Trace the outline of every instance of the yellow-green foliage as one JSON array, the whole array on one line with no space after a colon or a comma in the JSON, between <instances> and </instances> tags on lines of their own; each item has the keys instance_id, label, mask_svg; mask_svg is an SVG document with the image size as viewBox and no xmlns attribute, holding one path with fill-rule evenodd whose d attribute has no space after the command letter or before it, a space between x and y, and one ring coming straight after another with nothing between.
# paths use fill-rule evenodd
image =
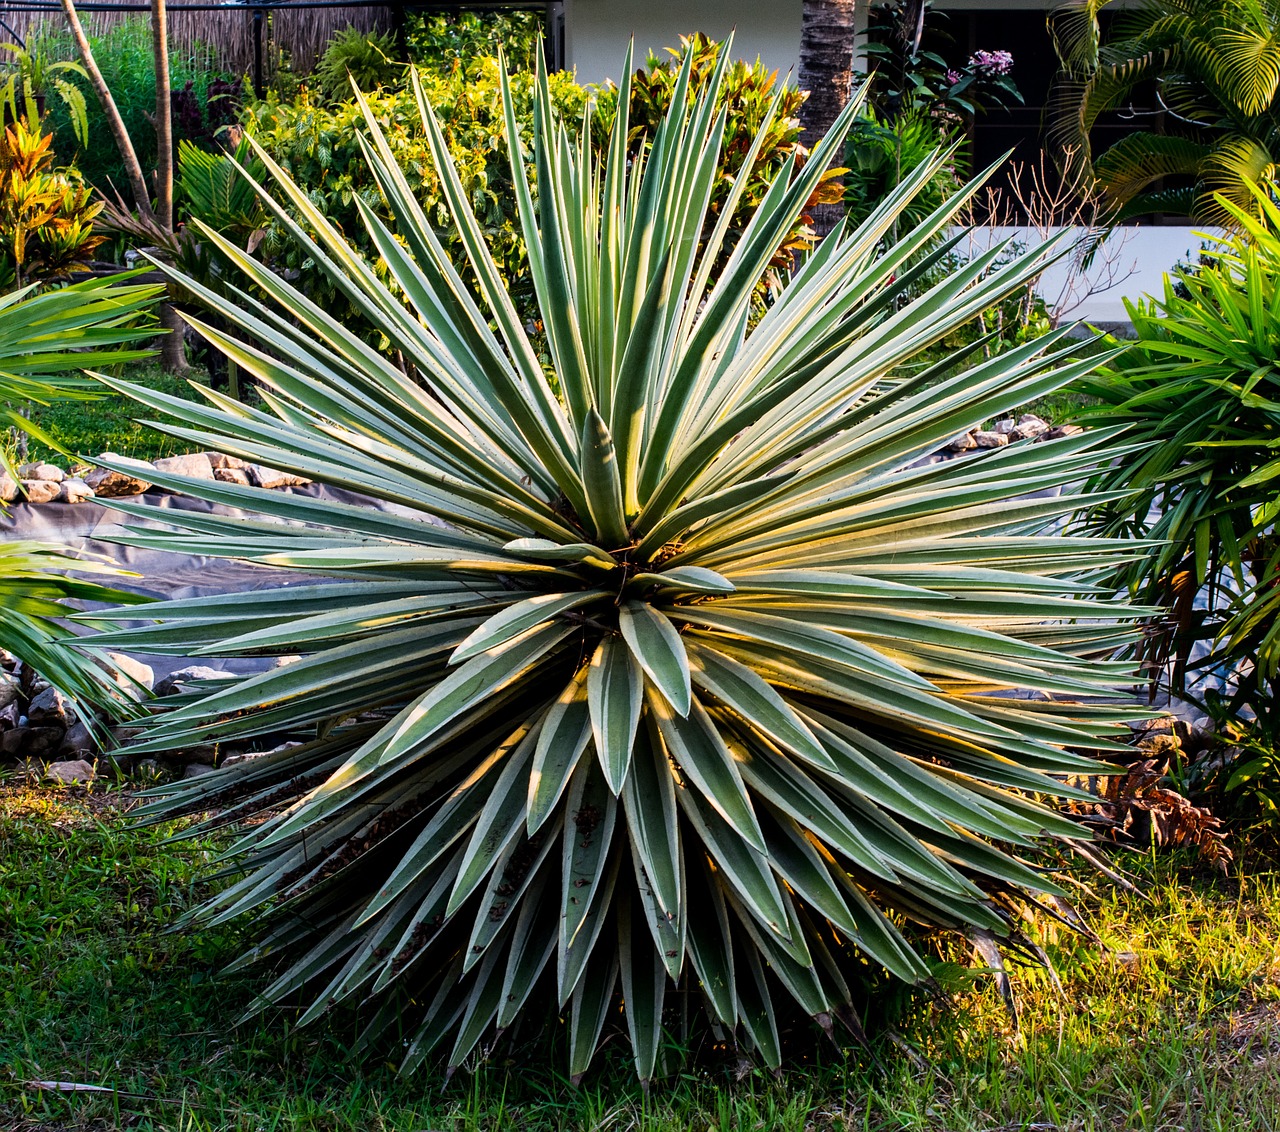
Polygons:
<instances>
[{"instance_id":1,"label":"yellow-green foliage","mask_svg":"<svg viewBox=\"0 0 1280 1132\"><path fill-rule=\"evenodd\" d=\"M736 237L785 163L793 157L801 166L807 154L800 142L801 128L798 115L807 95L793 86L779 90L777 73L758 61L749 63L739 59L727 64L716 107L727 114L721 161L710 204L707 235L717 220L732 185L761 131L765 131L754 160L754 171L735 208L731 234L718 264L724 266L737 243ZM669 47L666 59L650 52L645 66L632 76L630 103L630 144L633 155L644 150L668 111L679 76L680 62L685 52L692 52L692 80L687 96L689 106L711 76L723 45L701 34L681 38L681 51ZM595 105L597 142L603 144L616 114L618 89L610 81L598 95ZM790 267L792 253L811 244L807 221L795 226L779 248L774 267ZM830 176L810 203L839 200L839 189L826 189ZM770 108L775 96L780 102L772 117Z\"/></svg>"},{"instance_id":2,"label":"yellow-green foliage","mask_svg":"<svg viewBox=\"0 0 1280 1132\"><path fill-rule=\"evenodd\" d=\"M524 242L516 220L516 205L502 128L502 111L496 58L480 57L447 73L422 70L421 84L440 121L462 180L508 288L516 294L530 291ZM357 212L357 195L382 218L392 220L360 151L357 136L364 124L361 112L352 100L331 109L303 99L291 105L270 98L251 109L249 126L269 153L308 192L314 204L361 250L372 257L371 243ZM442 201L438 176L432 164L414 96L406 90L371 94L370 102L395 156L446 248L461 261L459 238ZM333 301L331 287L294 243L274 228L266 240L265 253L286 267L302 269L304 290L320 301ZM557 111L570 122L580 120L589 93L566 74L557 74L549 80ZM511 78L517 113L526 129L532 129L531 102L533 74L522 71Z\"/></svg>"},{"instance_id":3,"label":"yellow-green foliage","mask_svg":"<svg viewBox=\"0 0 1280 1132\"><path fill-rule=\"evenodd\" d=\"M94 235L92 221L103 205L93 202L89 191L72 171L53 169L52 137L21 120L9 126L0 137L0 287L7 288L66 276L82 268L105 237Z\"/></svg>"}]
</instances>

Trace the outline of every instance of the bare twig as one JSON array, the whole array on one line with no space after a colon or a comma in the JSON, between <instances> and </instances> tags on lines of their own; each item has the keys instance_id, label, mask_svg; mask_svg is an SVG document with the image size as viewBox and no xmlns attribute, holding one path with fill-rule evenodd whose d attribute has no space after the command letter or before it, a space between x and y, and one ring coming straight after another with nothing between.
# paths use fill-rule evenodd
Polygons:
<instances>
[{"instance_id":1,"label":"bare twig","mask_svg":"<svg viewBox=\"0 0 1280 1132\"><path fill-rule=\"evenodd\" d=\"M1054 294L1040 292L1054 327L1070 317L1092 297L1118 287L1136 272L1137 263L1126 258L1125 251L1134 230L1116 224L1116 207L1106 199L1084 164L1075 160L1075 149L1069 146L1057 166L1043 153L1035 166L1020 162L1011 164L1010 191L990 187L969 209L969 222L980 216L985 226L1025 228L1043 241L1062 229L1079 228L1084 233L1064 263L1065 275ZM1043 276L1027 283L1028 302L1043 283Z\"/></svg>"}]
</instances>

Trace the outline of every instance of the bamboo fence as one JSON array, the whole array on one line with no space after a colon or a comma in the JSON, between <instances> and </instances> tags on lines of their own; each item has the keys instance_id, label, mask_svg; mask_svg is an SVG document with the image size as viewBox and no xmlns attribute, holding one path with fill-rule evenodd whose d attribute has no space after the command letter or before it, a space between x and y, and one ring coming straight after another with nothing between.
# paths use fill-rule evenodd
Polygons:
<instances>
[{"instance_id":1,"label":"bamboo fence","mask_svg":"<svg viewBox=\"0 0 1280 1132\"><path fill-rule=\"evenodd\" d=\"M333 34L349 25L363 31L383 30L390 26L390 11L385 5L355 3L342 7L269 10L266 48L273 63L283 50L291 68L301 74L310 72ZM167 19L173 49L192 52L202 47L213 50L218 66L233 74L247 74L253 66L253 9L230 4L226 9L215 11L186 11L171 8ZM61 30L65 22L60 12L23 12L21 2L11 6L8 0L0 0L0 42L26 39L42 22ZM82 11L81 18L91 34L126 19L147 19L145 12ZM109 6L117 2L137 4L138 0L94 0L95 6Z\"/></svg>"}]
</instances>

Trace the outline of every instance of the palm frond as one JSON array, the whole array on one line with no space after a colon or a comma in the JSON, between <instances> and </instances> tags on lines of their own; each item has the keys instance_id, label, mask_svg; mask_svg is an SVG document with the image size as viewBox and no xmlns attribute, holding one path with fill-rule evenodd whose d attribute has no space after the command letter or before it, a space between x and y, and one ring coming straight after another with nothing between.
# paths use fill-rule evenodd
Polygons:
<instances>
[{"instance_id":1,"label":"palm frond","mask_svg":"<svg viewBox=\"0 0 1280 1132\"><path fill-rule=\"evenodd\" d=\"M94 397L97 386L83 375L83 370L150 356L150 350L126 348L155 335L142 317L164 287L92 280L37 294L32 286L0 297L0 425L24 429L57 448L58 441L33 425L20 410L23 402L46 404L59 399ZM78 700L127 714L129 701L120 695L107 670L92 652L88 658L65 645L68 633L61 623L72 610L62 603L68 599L112 604L133 600L128 594L71 577L69 573L111 572L92 562L70 559L55 549L25 542L0 542L0 647L41 672L51 683ZM0 447L0 472L14 473L6 451Z\"/></svg>"}]
</instances>

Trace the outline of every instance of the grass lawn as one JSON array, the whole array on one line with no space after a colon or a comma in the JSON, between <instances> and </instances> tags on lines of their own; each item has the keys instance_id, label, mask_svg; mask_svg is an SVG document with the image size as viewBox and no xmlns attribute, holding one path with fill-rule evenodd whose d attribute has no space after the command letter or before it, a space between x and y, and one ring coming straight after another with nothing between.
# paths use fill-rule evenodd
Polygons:
<instances>
[{"instance_id":1,"label":"grass lawn","mask_svg":"<svg viewBox=\"0 0 1280 1132\"><path fill-rule=\"evenodd\" d=\"M897 1029L873 1028L874 1055L830 1049L780 1076L703 1057L644 1097L628 1079L620 1045L578 1091L556 1073L546 1048L505 1049L475 1074L460 1073L446 1086L429 1073L401 1082L387 1064L346 1060L340 1034L290 1033L282 1016L232 1029L252 990L250 981L214 981L213 972L236 950L237 932L165 933L199 891L192 875L218 846L207 843L163 846L164 829L126 831L120 792L38 788L0 784L0 1126L5 1132L139 1130L186 1132L392 1132L595 1129L741 1132L928 1130L1275 1129L1280 1127L1280 875L1268 869L1213 878L1176 859L1128 855L1126 865L1146 894L1138 898L1099 884L1079 904L1106 949L1048 922L1035 929L1061 974L1062 991L1039 969L1019 969L1014 979L1021 1021L1016 1031L990 980L941 966L951 1004L897 991L883 1002ZM31 1087L39 1079L110 1087L114 1094L58 1094Z\"/></svg>"},{"instance_id":2,"label":"grass lawn","mask_svg":"<svg viewBox=\"0 0 1280 1132\"><path fill-rule=\"evenodd\" d=\"M32 419L74 455L92 457L107 451L134 458L149 460L192 450L190 444L164 435L136 421L151 412L146 408L114 393L109 393L102 398L59 402L50 405L33 407ZM193 400L197 397L189 382L207 384L207 373L194 366L188 378L167 376L155 362L148 362L126 368L121 377L165 393ZM32 439L29 450L29 460L50 460L65 468L67 457Z\"/></svg>"}]
</instances>

